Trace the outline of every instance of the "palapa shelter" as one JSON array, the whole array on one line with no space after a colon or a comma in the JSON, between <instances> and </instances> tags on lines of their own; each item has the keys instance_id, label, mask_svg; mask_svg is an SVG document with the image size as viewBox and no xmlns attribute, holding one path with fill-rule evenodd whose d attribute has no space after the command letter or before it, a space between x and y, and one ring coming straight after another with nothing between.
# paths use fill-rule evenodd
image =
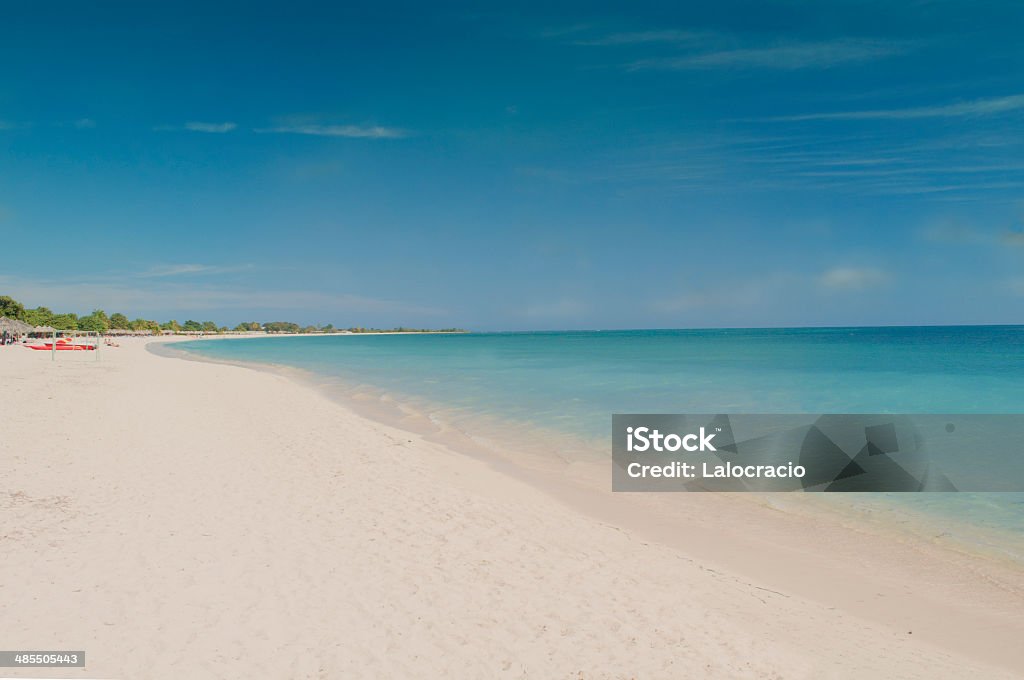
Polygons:
<instances>
[{"instance_id":1,"label":"palapa shelter","mask_svg":"<svg viewBox=\"0 0 1024 680\"><path fill-rule=\"evenodd\" d=\"M33 331L33 327L26 323L18 320L5 317L0 317L0 333L6 332L12 335L24 335Z\"/></svg>"}]
</instances>

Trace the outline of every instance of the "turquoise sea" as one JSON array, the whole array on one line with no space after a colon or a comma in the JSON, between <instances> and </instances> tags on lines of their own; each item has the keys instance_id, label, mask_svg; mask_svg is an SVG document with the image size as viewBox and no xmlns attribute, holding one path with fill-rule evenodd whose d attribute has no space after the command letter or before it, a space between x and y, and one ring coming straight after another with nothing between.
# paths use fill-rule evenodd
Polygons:
<instances>
[{"instance_id":1,"label":"turquoise sea","mask_svg":"<svg viewBox=\"0 0 1024 680\"><path fill-rule=\"evenodd\" d=\"M1024 413L1024 326L588 331L399 335L348 335L201 340L178 347L212 359L282 365L306 370L323 383L374 389L438 417L457 418L464 427L472 427L473 417L503 422L518 430L556 431L579 440L602 456L609 451L610 415L619 413ZM960 494L902 494L897 502L934 515L945 515L981 527L1024 536L1024 494Z\"/></svg>"}]
</instances>

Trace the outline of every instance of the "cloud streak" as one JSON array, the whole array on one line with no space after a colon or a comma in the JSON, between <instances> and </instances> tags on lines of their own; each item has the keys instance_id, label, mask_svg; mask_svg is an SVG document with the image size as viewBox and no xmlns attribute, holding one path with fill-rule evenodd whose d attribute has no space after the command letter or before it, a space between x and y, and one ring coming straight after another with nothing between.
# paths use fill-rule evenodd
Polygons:
<instances>
[{"instance_id":1,"label":"cloud streak","mask_svg":"<svg viewBox=\"0 0 1024 680\"><path fill-rule=\"evenodd\" d=\"M222 134L231 132L238 128L237 124L233 122L212 122L190 121L181 126L169 125L158 125L153 128L154 131L163 132L185 131L212 134Z\"/></svg>"},{"instance_id":2,"label":"cloud streak","mask_svg":"<svg viewBox=\"0 0 1024 680\"><path fill-rule=\"evenodd\" d=\"M157 278L203 274L208 275L230 273L248 270L253 268L251 264L237 265L211 265L183 263L179 264L157 265L138 274L141 278Z\"/></svg>"},{"instance_id":3,"label":"cloud streak","mask_svg":"<svg viewBox=\"0 0 1024 680\"><path fill-rule=\"evenodd\" d=\"M408 136L407 131L395 128L379 126L336 125L302 124L300 125L285 125L268 128L262 128L253 130L258 133L272 133L351 138L380 139L400 138Z\"/></svg>"},{"instance_id":4,"label":"cloud streak","mask_svg":"<svg viewBox=\"0 0 1024 680\"><path fill-rule=\"evenodd\" d=\"M233 131L237 128L237 124L233 122L212 123L208 122L200 122L192 121L185 124L184 129L190 131L197 132L221 134Z\"/></svg>"},{"instance_id":5,"label":"cloud streak","mask_svg":"<svg viewBox=\"0 0 1024 680\"><path fill-rule=\"evenodd\" d=\"M705 32L677 30L659 30L655 31L646 31L617 33L590 39L581 39L573 41L573 44L583 46L621 46L651 44L670 44L689 43L707 39L709 34Z\"/></svg>"},{"instance_id":6,"label":"cloud streak","mask_svg":"<svg viewBox=\"0 0 1024 680\"><path fill-rule=\"evenodd\" d=\"M953 118L986 116L1014 112L1024 109L1024 94L1006 96L939 105L896 109L887 109L813 113L757 119L762 121L795 122L822 120L910 120L932 118Z\"/></svg>"},{"instance_id":7,"label":"cloud streak","mask_svg":"<svg viewBox=\"0 0 1024 680\"><path fill-rule=\"evenodd\" d=\"M826 288L836 290L863 290L876 287L885 284L889 279L888 275L880 270L871 268L837 267L823 273L819 279L820 284Z\"/></svg>"},{"instance_id":8,"label":"cloud streak","mask_svg":"<svg viewBox=\"0 0 1024 680\"><path fill-rule=\"evenodd\" d=\"M720 50L677 56L642 59L628 65L627 70L669 70L758 69L786 70L823 69L848 64L868 62L906 53L910 48L909 44L871 40L841 39L827 42L805 43L785 43L770 46Z\"/></svg>"}]
</instances>

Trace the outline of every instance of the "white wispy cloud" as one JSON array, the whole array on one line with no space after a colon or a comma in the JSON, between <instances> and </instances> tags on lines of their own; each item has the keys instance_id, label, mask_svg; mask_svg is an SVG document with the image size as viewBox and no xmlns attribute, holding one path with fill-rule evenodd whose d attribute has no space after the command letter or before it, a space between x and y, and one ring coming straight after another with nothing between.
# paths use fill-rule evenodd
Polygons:
<instances>
[{"instance_id":1,"label":"white wispy cloud","mask_svg":"<svg viewBox=\"0 0 1024 680\"><path fill-rule=\"evenodd\" d=\"M826 271L820 276L819 281L821 285L829 289L846 290L862 290L879 286L889 281L889 275L879 269L869 268L847 267L837 267Z\"/></svg>"},{"instance_id":2,"label":"white wispy cloud","mask_svg":"<svg viewBox=\"0 0 1024 680\"><path fill-rule=\"evenodd\" d=\"M678 30L654 30L650 31L625 32L611 34L593 38L573 40L573 44L584 46L614 46L635 45L665 43L670 44L689 43L706 39L710 36L707 32Z\"/></svg>"},{"instance_id":3,"label":"white wispy cloud","mask_svg":"<svg viewBox=\"0 0 1024 680\"><path fill-rule=\"evenodd\" d=\"M277 133L335 137L380 139L391 138L399 138L408 136L408 132L402 129L380 126L336 125L306 124L284 125L267 128L254 129L258 133Z\"/></svg>"},{"instance_id":4,"label":"white wispy cloud","mask_svg":"<svg viewBox=\"0 0 1024 680\"><path fill-rule=\"evenodd\" d=\"M998 181L994 182L975 182L951 184L946 183L928 184L910 182L898 183L891 186L881 185L875 187L875 193L882 195L918 195L963 192L997 191L1016 190L1024 189L1024 181Z\"/></svg>"},{"instance_id":5,"label":"white wispy cloud","mask_svg":"<svg viewBox=\"0 0 1024 680\"><path fill-rule=\"evenodd\" d=\"M172 264L156 265L136 274L143 278L156 278L204 274L208 275L230 273L248 270L253 268L252 264L230 265L212 265L188 263Z\"/></svg>"},{"instance_id":6,"label":"white wispy cloud","mask_svg":"<svg viewBox=\"0 0 1024 680\"><path fill-rule=\"evenodd\" d=\"M536 35L545 39L557 38L576 33L586 31L592 28L591 24L584 23L574 24L574 25L558 27L550 27L539 31Z\"/></svg>"},{"instance_id":7,"label":"white wispy cloud","mask_svg":"<svg viewBox=\"0 0 1024 680\"><path fill-rule=\"evenodd\" d=\"M697 70L745 68L787 70L828 68L845 64L868 62L905 53L913 47L909 43L856 39L841 39L826 42L806 43L784 43L768 46L718 50L675 56L642 59L628 65L628 70Z\"/></svg>"},{"instance_id":8,"label":"white wispy cloud","mask_svg":"<svg viewBox=\"0 0 1024 680\"><path fill-rule=\"evenodd\" d=\"M217 134L222 134L230 132L238 128L237 124L233 122L212 122L190 121L182 125L158 125L153 127L153 131L184 131Z\"/></svg>"},{"instance_id":9,"label":"white wispy cloud","mask_svg":"<svg viewBox=\"0 0 1024 680\"><path fill-rule=\"evenodd\" d=\"M758 120L786 122L795 122L819 120L905 120L931 118L948 118L971 117L994 115L1018 111L1024 109L1024 94L981 99L937 105L894 109L883 109L813 113L764 118Z\"/></svg>"},{"instance_id":10,"label":"white wispy cloud","mask_svg":"<svg viewBox=\"0 0 1024 680\"><path fill-rule=\"evenodd\" d=\"M725 133L654 134L635 138L634 143L598 152L578 163L519 169L521 173L561 183L615 183L617 191L635 195L666 195L697 191L735 191L740 187L756 191L795 189L803 191L825 191L864 195L912 195L923 200L938 202L980 200L1018 202L1024 185L1024 140L1004 130L1002 146L990 148L985 135L962 134L960 125L953 131L957 139L895 135L887 131L835 134L823 127L790 130L782 126L766 136L762 125L756 134L751 130Z\"/></svg>"},{"instance_id":11,"label":"white wispy cloud","mask_svg":"<svg viewBox=\"0 0 1024 680\"><path fill-rule=\"evenodd\" d=\"M226 122L216 123L191 121L184 124L184 129L189 131L209 133L225 133L233 131L237 128L237 124L233 122Z\"/></svg>"}]
</instances>

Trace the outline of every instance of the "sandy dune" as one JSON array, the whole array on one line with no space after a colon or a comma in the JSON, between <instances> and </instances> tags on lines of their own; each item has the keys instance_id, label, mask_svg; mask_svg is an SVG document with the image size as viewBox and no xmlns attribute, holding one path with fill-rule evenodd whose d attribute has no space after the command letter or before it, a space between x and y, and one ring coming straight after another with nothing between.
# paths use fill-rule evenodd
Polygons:
<instances>
[{"instance_id":1,"label":"sandy dune","mask_svg":"<svg viewBox=\"0 0 1024 680\"><path fill-rule=\"evenodd\" d=\"M814 596L757 578L757 553L740 554L750 568L724 569L697 550L650 538L615 520L613 511L600 518L535 487L416 435L376 423L287 378L243 368L157 357L130 340L97 363L70 356L51 364L48 353L0 349L0 642L4 649L85 649L87 669L8 671L18 677L205 678L833 678L1000 678L1024 666L1020 649L989 654L986 640L1024 637L1020 592L1005 595L1003 610L983 611L957 629L957 609L938 594L930 605L965 643L956 647L875 620L843 604L842 580ZM791 571L798 575L815 557L790 550ZM831 575L807 571L802 580L827 582ZM864 558L864 579L881 577Z\"/></svg>"}]
</instances>

